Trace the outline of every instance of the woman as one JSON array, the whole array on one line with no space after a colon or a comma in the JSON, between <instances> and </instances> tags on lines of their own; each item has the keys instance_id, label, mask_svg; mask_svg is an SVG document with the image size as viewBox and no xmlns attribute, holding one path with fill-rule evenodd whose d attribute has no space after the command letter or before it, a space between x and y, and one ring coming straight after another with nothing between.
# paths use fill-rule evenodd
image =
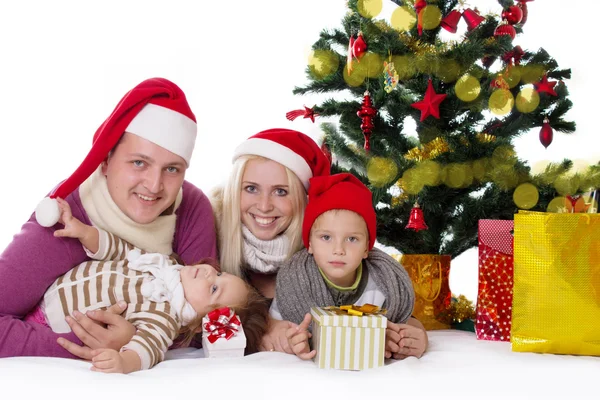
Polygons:
<instances>
[{"instance_id":1,"label":"woman","mask_svg":"<svg viewBox=\"0 0 600 400\"><path fill-rule=\"evenodd\" d=\"M238 146L234 153L232 171L224 187L213 190L211 200L216 218L221 268L227 272L243 276L267 298L274 298L277 269L290 257L303 247L301 233L309 179L315 176L325 176L330 174L330 165L326 156L311 138L299 132L286 129L271 129L256 134ZM409 356L420 357L427 347L427 336L422 324L413 317L402 328L390 333L397 344L402 338L409 341L412 346L401 348L392 346L389 356L400 359ZM271 320L270 332L263 338L262 349L282 351L292 353L287 338L298 326L288 321Z\"/></svg>"},{"instance_id":2,"label":"woman","mask_svg":"<svg viewBox=\"0 0 600 400\"><path fill-rule=\"evenodd\" d=\"M209 201L202 191L184 180L194 146L197 128L195 118L181 89L164 78L153 78L140 83L123 97L112 113L96 132L91 150L75 173L55 188L49 198L45 199L0 256L0 356L48 356L89 358L92 349L105 347L117 350L132 338L135 328L119 316L96 311L94 319L108 324L108 329L95 324L85 316L77 314L67 320L73 332L65 335L57 335L48 328L21 320L40 300L46 289L59 276L88 259L77 240L53 237L53 232L59 228L56 197L64 198L69 204L75 217L88 224L93 224L127 240L144 250L169 254L174 252L188 265L204 257L216 257L216 240L213 217ZM111 311L119 315L123 310L116 306Z\"/></svg>"},{"instance_id":3,"label":"woman","mask_svg":"<svg viewBox=\"0 0 600 400\"><path fill-rule=\"evenodd\" d=\"M309 179L314 176L329 175L330 166L327 158L314 141L303 133L286 129L271 129L256 134L238 146L234 152L232 173L224 186L213 191L212 202L215 213L220 247L220 263L224 271L244 277L267 298L274 298L276 273L280 265L293 254L302 248L301 229Z\"/></svg>"}]
</instances>

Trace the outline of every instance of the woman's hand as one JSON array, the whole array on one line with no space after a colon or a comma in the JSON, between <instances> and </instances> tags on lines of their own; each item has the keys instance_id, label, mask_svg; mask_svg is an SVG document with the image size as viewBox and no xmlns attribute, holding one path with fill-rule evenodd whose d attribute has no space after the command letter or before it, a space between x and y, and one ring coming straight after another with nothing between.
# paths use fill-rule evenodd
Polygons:
<instances>
[{"instance_id":1,"label":"woman's hand","mask_svg":"<svg viewBox=\"0 0 600 400\"><path fill-rule=\"evenodd\" d=\"M76 336L84 343L82 347L64 338L59 338L58 343L64 348L72 354L82 359L91 360L93 356L91 350L100 349L112 349L118 351L131 340L136 331L135 327L120 315L126 310L126 305L123 301L121 305L115 304L105 311L99 310L89 312L85 315L78 312L74 312L74 318L67 317L67 322Z\"/></svg>"},{"instance_id":2,"label":"woman's hand","mask_svg":"<svg viewBox=\"0 0 600 400\"><path fill-rule=\"evenodd\" d=\"M297 324L288 321L280 320L276 320L269 317L269 331L263 336L259 350L262 351L276 351L290 354L294 354L289 344L287 334L289 328L298 328Z\"/></svg>"}]
</instances>

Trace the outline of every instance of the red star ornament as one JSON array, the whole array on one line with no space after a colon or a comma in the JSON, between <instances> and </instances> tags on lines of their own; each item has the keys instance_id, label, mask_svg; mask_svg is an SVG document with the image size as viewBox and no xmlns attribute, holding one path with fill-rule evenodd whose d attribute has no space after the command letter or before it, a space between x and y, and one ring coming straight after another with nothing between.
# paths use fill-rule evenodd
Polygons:
<instances>
[{"instance_id":1,"label":"red star ornament","mask_svg":"<svg viewBox=\"0 0 600 400\"><path fill-rule=\"evenodd\" d=\"M421 111L420 122L424 121L427 117L431 115L437 119L441 118L440 117L439 112L439 107L441 102L446 98L447 94L436 94L432 84L432 82L429 78L427 90L423 99L424 100L411 104L411 106Z\"/></svg>"},{"instance_id":2,"label":"red star ornament","mask_svg":"<svg viewBox=\"0 0 600 400\"><path fill-rule=\"evenodd\" d=\"M552 82L549 82L547 77L545 74L544 76L539 83L534 83L535 87L539 94L543 92L549 94L553 96L557 96L557 94L554 90L554 86L555 86L557 82L556 81Z\"/></svg>"}]
</instances>

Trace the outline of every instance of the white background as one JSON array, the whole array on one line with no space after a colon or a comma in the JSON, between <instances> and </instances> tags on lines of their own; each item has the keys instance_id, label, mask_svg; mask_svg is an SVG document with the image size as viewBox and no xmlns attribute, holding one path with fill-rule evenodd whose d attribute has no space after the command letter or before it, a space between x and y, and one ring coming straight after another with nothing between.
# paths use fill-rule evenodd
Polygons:
<instances>
[{"instance_id":1,"label":"white background","mask_svg":"<svg viewBox=\"0 0 600 400\"><path fill-rule=\"evenodd\" d=\"M310 48L322 28L338 27L346 9L344 0L260 0L200 1L196 0L144 1L107 0L101 1L4 1L0 7L0 165L3 188L0 205L4 215L0 228L0 249L4 248L30 215L35 206L54 185L71 174L89 150L93 134L125 92L144 79L155 76L167 77L183 88L198 119L199 135L187 179L206 191L227 177L233 147L249 136L265 128L286 127L300 130L319 140L320 126L302 118L290 123L285 118L286 111L313 105L320 98L292 96L292 89L307 82L304 73ZM573 78L567 82L575 108L567 115L577 122L577 132L570 136L555 132L554 142L546 151L538 140L538 129L527 134L516 141L519 156L535 165L545 160L580 159L596 162L598 158L597 105L594 99L598 78L598 63L592 61L600 8L595 0L567 1L539 0L528 3L529 14L524 33L514 40L528 51L542 47L555 57L562 68L572 68ZM453 272L453 291L475 298L476 293L476 248L457 258ZM494 0L472 0L467 4L483 12L501 13L500 5ZM395 6L387 0L381 17L388 16ZM458 34L444 36L456 40L465 29L465 21L460 21Z\"/></svg>"}]
</instances>

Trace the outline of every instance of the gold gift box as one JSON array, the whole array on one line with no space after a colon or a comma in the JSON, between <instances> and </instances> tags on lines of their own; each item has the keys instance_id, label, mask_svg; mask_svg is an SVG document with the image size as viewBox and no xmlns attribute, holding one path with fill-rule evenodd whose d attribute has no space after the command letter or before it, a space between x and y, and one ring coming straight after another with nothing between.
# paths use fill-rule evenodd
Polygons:
<instances>
[{"instance_id":1,"label":"gold gift box","mask_svg":"<svg viewBox=\"0 0 600 400\"><path fill-rule=\"evenodd\" d=\"M387 324L387 319L384 315L364 313L362 316L349 314L333 308L329 309L318 307L311 307L311 314L313 319L312 338L312 347L318 351L314 360L319 368L327 369L360 370L378 367L384 365L385 337L385 332Z\"/></svg>"}]
</instances>

